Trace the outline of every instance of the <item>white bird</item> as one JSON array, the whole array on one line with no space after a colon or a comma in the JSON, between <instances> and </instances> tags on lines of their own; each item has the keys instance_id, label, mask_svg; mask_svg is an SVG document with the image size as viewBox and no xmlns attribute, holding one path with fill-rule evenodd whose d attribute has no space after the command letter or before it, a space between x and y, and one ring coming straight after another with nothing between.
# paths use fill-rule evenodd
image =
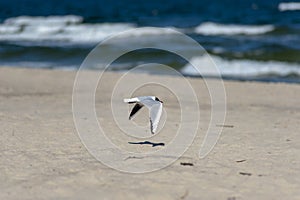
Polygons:
<instances>
[{"instance_id":1,"label":"white bird","mask_svg":"<svg viewBox=\"0 0 300 200\"><path fill-rule=\"evenodd\" d=\"M136 97L128 99L124 99L124 102L130 104L135 103L135 105L132 110L129 116L129 120L144 106L146 106L149 110L150 119L150 123L151 133L154 134L157 129L160 118L162 114L162 108L163 102L156 97L154 96L139 96L141 97Z\"/></svg>"}]
</instances>

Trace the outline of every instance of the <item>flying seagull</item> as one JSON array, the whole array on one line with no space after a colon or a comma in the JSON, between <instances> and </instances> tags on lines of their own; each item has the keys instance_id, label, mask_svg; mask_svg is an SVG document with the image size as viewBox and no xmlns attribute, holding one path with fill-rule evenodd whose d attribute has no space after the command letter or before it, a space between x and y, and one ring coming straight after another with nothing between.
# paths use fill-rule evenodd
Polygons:
<instances>
[{"instance_id":1,"label":"flying seagull","mask_svg":"<svg viewBox=\"0 0 300 200\"><path fill-rule=\"evenodd\" d=\"M129 116L129 120L131 120L134 115L144 106L148 108L149 109L150 117L150 123L151 133L154 134L157 129L158 125L162 112L163 102L156 97L154 96L139 96L141 97L136 97L128 99L124 99L124 102L130 104L135 103L135 105L132 110Z\"/></svg>"}]
</instances>

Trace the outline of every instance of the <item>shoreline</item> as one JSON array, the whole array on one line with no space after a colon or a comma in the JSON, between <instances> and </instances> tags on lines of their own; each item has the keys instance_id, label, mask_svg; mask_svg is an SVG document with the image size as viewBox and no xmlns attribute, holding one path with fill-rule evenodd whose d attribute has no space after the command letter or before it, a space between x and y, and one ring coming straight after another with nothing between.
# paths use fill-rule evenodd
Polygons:
<instances>
[{"instance_id":1,"label":"shoreline","mask_svg":"<svg viewBox=\"0 0 300 200\"><path fill-rule=\"evenodd\" d=\"M227 112L225 126L217 144L207 157L199 160L198 151L210 118L210 99L202 79L187 78L192 86L196 89L201 111L201 119L196 138L183 156L170 166L155 172L143 174L133 174L123 173L112 169L97 161L85 148L79 138L74 125L72 110L72 92L76 71L0 67L0 74L0 189L0 199L60 199L98 199L102 197L110 199L132 199L142 196L146 199L293 199L299 199L300 173L300 143L299 130L300 108L299 104L300 94L300 84L229 81L224 81L227 98ZM150 141L169 143L176 127L178 109L176 100L170 93L149 88L149 92L164 98L169 123L158 136ZM128 141L133 142L117 134L121 131L110 119L110 110L97 109L100 120L106 122L104 128L109 131L112 141L122 147L143 152L157 150L148 145L129 145ZM112 85L123 73L105 72L105 83L101 89L97 89L96 108L105 107L110 98ZM154 82L161 79L174 83L179 89L183 79L171 76L166 77L146 74L131 74L132 77ZM123 162L141 162L138 158L133 161L129 159ZM88 74L95 71L87 71Z\"/></svg>"},{"instance_id":2,"label":"shoreline","mask_svg":"<svg viewBox=\"0 0 300 200\"><path fill-rule=\"evenodd\" d=\"M258 77L253 77L249 78L245 77L226 76L222 76L222 80L225 81L242 82L271 83L279 83L296 84L300 84L300 79L299 77L292 79L290 79L286 77L268 77L264 76ZM41 70L60 71L73 72L77 73L78 69L72 68L45 68L41 68L18 66L0 66L0 68L24 69L35 70ZM142 71L135 74L144 74L158 76L167 76L176 77L176 75L168 74L161 74L154 72L153 72ZM188 79L190 78L193 79L202 79L204 78L198 75L181 75ZM215 79L220 80L220 77L208 76L203 77L206 79ZM104 71L101 69L94 69L90 68L92 69L84 69L87 71L97 72L98 71ZM114 71L109 71L107 72L118 73L124 73L124 71L122 70L116 70Z\"/></svg>"}]
</instances>

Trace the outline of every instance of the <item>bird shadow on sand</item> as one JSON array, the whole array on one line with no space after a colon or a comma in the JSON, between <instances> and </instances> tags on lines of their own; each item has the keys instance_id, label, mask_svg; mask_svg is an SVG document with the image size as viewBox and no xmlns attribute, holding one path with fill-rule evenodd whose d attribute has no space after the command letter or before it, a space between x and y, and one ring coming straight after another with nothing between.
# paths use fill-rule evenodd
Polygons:
<instances>
[{"instance_id":1,"label":"bird shadow on sand","mask_svg":"<svg viewBox=\"0 0 300 200\"><path fill-rule=\"evenodd\" d=\"M145 141L141 142L129 142L127 143L132 144L147 145L152 145L152 147L161 146L165 146L165 143L156 143L148 141Z\"/></svg>"}]
</instances>

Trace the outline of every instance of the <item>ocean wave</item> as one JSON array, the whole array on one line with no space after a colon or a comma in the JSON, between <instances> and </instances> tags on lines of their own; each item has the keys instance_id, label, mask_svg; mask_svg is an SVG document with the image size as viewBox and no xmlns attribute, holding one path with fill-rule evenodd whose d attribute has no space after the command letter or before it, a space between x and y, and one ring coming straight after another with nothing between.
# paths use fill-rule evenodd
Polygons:
<instances>
[{"instance_id":1,"label":"ocean wave","mask_svg":"<svg viewBox=\"0 0 300 200\"><path fill-rule=\"evenodd\" d=\"M204 56L194 57L189 64L185 65L181 71L184 75L196 76L200 75L205 76L210 76L217 77L221 75L231 77L251 77L268 76L272 75L284 77L283 76L295 75L300 76L300 64L282 62L276 61L264 61L242 60L226 60L216 56L202 55ZM215 67L215 65L220 73L219 75ZM201 71L201 74L198 72Z\"/></svg>"},{"instance_id":2,"label":"ocean wave","mask_svg":"<svg viewBox=\"0 0 300 200\"><path fill-rule=\"evenodd\" d=\"M80 43L94 43L99 42L108 37L112 35L135 27L135 25L127 23L108 23L88 24L82 23L83 21L82 17L78 16L60 16L38 17L22 16L14 18L10 18L4 21L4 23L0 24L0 41L30 41L34 42L49 41Z\"/></svg>"},{"instance_id":3,"label":"ocean wave","mask_svg":"<svg viewBox=\"0 0 300 200\"><path fill-rule=\"evenodd\" d=\"M266 33L274 30L274 26L272 25L259 25L261 26L255 25L238 25L228 24L230 25L221 24L210 22L206 22L201 24L195 28L195 32L199 34L206 35L240 35L238 34L251 35L264 34Z\"/></svg>"},{"instance_id":4,"label":"ocean wave","mask_svg":"<svg viewBox=\"0 0 300 200\"><path fill-rule=\"evenodd\" d=\"M10 25L57 25L76 24L80 23L84 20L83 19L81 16L71 15L68 15L64 16L50 16L46 17L40 16L35 17L31 16L22 16L10 18L5 20L4 23Z\"/></svg>"},{"instance_id":5,"label":"ocean wave","mask_svg":"<svg viewBox=\"0 0 300 200\"><path fill-rule=\"evenodd\" d=\"M283 2L279 4L278 7L279 11L289 11L300 10L300 2Z\"/></svg>"},{"instance_id":6,"label":"ocean wave","mask_svg":"<svg viewBox=\"0 0 300 200\"><path fill-rule=\"evenodd\" d=\"M17 41L38 43L50 41L57 42L82 43L96 43L101 41L110 36L137 27L133 24L129 23L95 23L93 24L83 23L83 18L79 16L67 15L69 16L58 16L40 17L22 16L8 19L4 21L4 23L0 24L0 41ZM142 29L137 29L137 31L130 32L130 34L124 34L120 37L139 37L151 35L161 35L173 33L170 29L164 29L163 31L149 27Z\"/></svg>"},{"instance_id":7,"label":"ocean wave","mask_svg":"<svg viewBox=\"0 0 300 200\"><path fill-rule=\"evenodd\" d=\"M178 30L176 28L170 27L166 27L162 29L154 27L144 27L141 29L136 29L136 31L124 32L121 37L129 37L131 36L138 37L152 35L163 35L174 34L174 30Z\"/></svg>"}]
</instances>

